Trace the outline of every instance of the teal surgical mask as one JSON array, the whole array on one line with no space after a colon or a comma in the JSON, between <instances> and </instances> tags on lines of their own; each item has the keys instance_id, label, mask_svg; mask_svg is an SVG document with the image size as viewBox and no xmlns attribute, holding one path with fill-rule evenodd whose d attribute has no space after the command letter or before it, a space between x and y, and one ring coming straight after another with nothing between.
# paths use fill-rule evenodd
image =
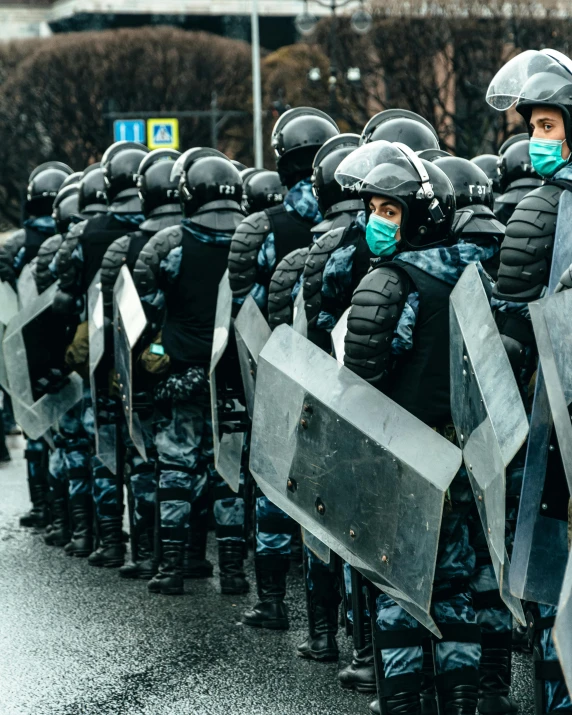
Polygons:
<instances>
[{"instance_id":1,"label":"teal surgical mask","mask_svg":"<svg viewBox=\"0 0 572 715\"><path fill-rule=\"evenodd\" d=\"M375 214L371 214L366 229L366 240L371 251L377 256L389 256L395 253L397 243L396 236L399 229L399 225Z\"/></svg>"},{"instance_id":2,"label":"teal surgical mask","mask_svg":"<svg viewBox=\"0 0 572 715\"><path fill-rule=\"evenodd\" d=\"M567 164L569 160L562 158L562 147L565 141L531 138L529 146L529 150L532 166L539 175L545 178L551 178L560 169Z\"/></svg>"}]
</instances>

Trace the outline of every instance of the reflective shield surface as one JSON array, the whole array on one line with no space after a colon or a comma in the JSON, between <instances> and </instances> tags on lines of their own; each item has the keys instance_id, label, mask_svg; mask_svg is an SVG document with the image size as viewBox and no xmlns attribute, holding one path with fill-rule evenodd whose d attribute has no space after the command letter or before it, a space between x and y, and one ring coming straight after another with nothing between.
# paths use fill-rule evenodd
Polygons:
<instances>
[{"instance_id":1,"label":"reflective shield surface","mask_svg":"<svg viewBox=\"0 0 572 715\"><path fill-rule=\"evenodd\" d=\"M27 344L30 334L26 329L36 320L35 326L41 327L42 321L49 322L51 308L58 286L54 284L15 316L10 322L6 330L3 343L6 372L10 387L16 420L31 439L38 439L56 422L83 397L83 379L74 371L56 393L34 396L31 377ZM52 350L64 349L57 342L56 337L52 335L54 345L43 342L45 349L40 355L37 348L31 348L30 354L38 365L49 359ZM38 331L32 331L35 338Z\"/></svg>"},{"instance_id":2,"label":"reflective shield surface","mask_svg":"<svg viewBox=\"0 0 572 715\"><path fill-rule=\"evenodd\" d=\"M17 284L18 296L21 308L25 308L27 306L38 297L38 293L34 273L34 262L25 265L20 274Z\"/></svg>"},{"instance_id":3,"label":"reflective shield surface","mask_svg":"<svg viewBox=\"0 0 572 715\"><path fill-rule=\"evenodd\" d=\"M15 315L17 314L19 309L18 296L9 283L0 281L0 385L6 392L10 392L3 351L3 341L7 326Z\"/></svg>"},{"instance_id":4,"label":"reflective shield surface","mask_svg":"<svg viewBox=\"0 0 572 715\"><path fill-rule=\"evenodd\" d=\"M146 325L146 317L138 294L128 267L123 265L114 287L113 311L114 315L114 351L116 376L119 386L119 398L126 421L131 439L142 458L146 460L146 451L140 421L133 407L133 349L142 335Z\"/></svg>"},{"instance_id":5,"label":"reflective shield surface","mask_svg":"<svg viewBox=\"0 0 572 715\"><path fill-rule=\"evenodd\" d=\"M237 348L248 413L251 420L253 414L256 377L256 372L259 354L271 335L271 330L266 320L252 296L248 295L235 320L234 325Z\"/></svg>"},{"instance_id":6,"label":"reflective shield surface","mask_svg":"<svg viewBox=\"0 0 572 715\"><path fill-rule=\"evenodd\" d=\"M241 428L242 412L246 418L246 410L237 402L235 391L227 388L227 375L222 373L222 362L228 347L232 332L233 349L236 348L232 320L232 294L227 270L219 283L211 359L209 374L215 468L232 490L238 492L240 485L241 464L246 428Z\"/></svg>"},{"instance_id":7,"label":"reflective shield surface","mask_svg":"<svg viewBox=\"0 0 572 715\"><path fill-rule=\"evenodd\" d=\"M109 398L98 389L98 382L102 382L106 389L108 382L108 376L103 369L102 374L97 374L105 351L105 331L103 297L101 286L100 271L98 271L89 287L87 295L87 305L89 344L89 378L94 418L95 446L96 455L112 473L116 474L116 432L115 421L112 417L112 411L106 409Z\"/></svg>"},{"instance_id":8,"label":"reflective shield surface","mask_svg":"<svg viewBox=\"0 0 572 715\"><path fill-rule=\"evenodd\" d=\"M462 455L459 449L289 327L282 324L274 332L259 356L251 446L250 469L264 494L322 542L397 601L418 620L438 635L438 630L429 613L445 493L461 465Z\"/></svg>"},{"instance_id":9,"label":"reflective shield surface","mask_svg":"<svg viewBox=\"0 0 572 715\"><path fill-rule=\"evenodd\" d=\"M348 320L350 309L349 307L342 315L332 330L331 337L334 355L340 364L344 364L345 352L345 337L347 332Z\"/></svg>"},{"instance_id":10,"label":"reflective shield surface","mask_svg":"<svg viewBox=\"0 0 572 715\"><path fill-rule=\"evenodd\" d=\"M303 290L302 287L299 291L293 306L293 326L294 330L305 337L307 337L308 330L308 326L304 302Z\"/></svg>"},{"instance_id":11,"label":"reflective shield surface","mask_svg":"<svg viewBox=\"0 0 572 715\"><path fill-rule=\"evenodd\" d=\"M524 617L520 603L510 595L507 586L508 564L505 545L506 502L506 469L526 439L528 432L528 421L520 393L496 324L476 264L471 264L465 270L450 296L451 411L459 443L463 450L464 461L471 483L503 599L519 619Z\"/></svg>"},{"instance_id":12,"label":"reflective shield surface","mask_svg":"<svg viewBox=\"0 0 572 715\"><path fill-rule=\"evenodd\" d=\"M557 606L568 557L567 532L568 523L566 504L562 504L562 490L558 486L558 473L564 468L560 459L554 459L558 452L553 432L554 422L543 369L542 356L546 359L555 347L549 343L538 347L542 360L538 368L521 496L513 550L510 583L511 592L519 598ZM547 295L552 296L562 274L572 263L572 193L564 190L560 200L550 276ZM546 340L546 329L543 325L542 312L531 305L531 314L536 316L535 334L538 327L544 335L540 340ZM556 390L556 383L552 381L556 368L555 362L549 369L552 388Z\"/></svg>"},{"instance_id":13,"label":"reflective shield surface","mask_svg":"<svg viewBox=\"0 0 572 715\"><path fill-rule=\"evenodd\" d=\"M569 555L567 566L563 581L555 624L553 631L553 635L559 659L561 665L568 691L572 692L572 556Z\"/></svg>"}]
</instances>

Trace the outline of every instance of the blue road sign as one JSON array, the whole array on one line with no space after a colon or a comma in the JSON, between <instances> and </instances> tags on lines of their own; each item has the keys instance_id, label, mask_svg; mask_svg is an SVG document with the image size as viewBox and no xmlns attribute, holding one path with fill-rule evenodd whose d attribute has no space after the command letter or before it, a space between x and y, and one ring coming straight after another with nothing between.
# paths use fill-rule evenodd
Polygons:
<instances>
[{"instance_id":1,"label":"blue road sign","mask_svg":"<svg viewBox=\"0 0 572 715\"><path fill-rule=\"evenodd\" d=\"M114 141L133 141L143 143L145 143L146 135L146 122L142 120L119 119L114 121Z\"/></svg>"}]
</instances>

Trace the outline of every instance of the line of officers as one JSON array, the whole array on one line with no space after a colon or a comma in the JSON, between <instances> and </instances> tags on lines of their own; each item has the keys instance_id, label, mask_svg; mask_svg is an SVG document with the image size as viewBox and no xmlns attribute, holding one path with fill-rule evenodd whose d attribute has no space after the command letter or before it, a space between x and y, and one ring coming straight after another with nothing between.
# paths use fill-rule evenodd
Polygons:
<instances>
[{"instance_id":1,"label":"line of officers","mask_svg":"<svg viewBox=\"0 0 572 715\"><path fill-rule=\"evenodd\" d=\"M534 369L534 336L522 307L546 285L550 249L538 248L529 266L526 244L553 241L558 208L551 193L566 191L535 171L530 153L531 131L508 138L498 154L465 160L441 151L436 130L418 114L398 109L383 110L368 122L361 135L341 133L333 120L320 110L301 106L282 114L271 133L277 171L248 169L214 149L154 150L133 142L113 143L98 162L77 173L56 160L37 166L28 182L25 221L0 249L0 279L15 288L27 270L34 280L19 289L42 293L58 283L49 312L25 336L34 397L57 395L74 371L84 377L84 397L52 426L50 438L28 439L26 453L31 508L20 525L45 529L45 542L96 567L118 568L122 578L147 580L150 592L167 595L184 594L184 579L213 577L213 565L206 557L207 530L215 515L221 594L246 594L250 588L243 567L252 533L258 600L241 616L244 625L277 630L289 628L285 599L287 575L300 536L300 526L261 492L248 472L249 430L245 429L238 491L232 490L215 469L209 374L220 282L229 280L233 317L251 295L272 328L293 322L295 300L302 291L309 341L331 353L331 332L349 306L344 364L444 436L450 434L448 297L467 265L475 262L497 290L501 329L525 395ZM304 545L303 554L309 632L297 655L322 662L337 661L339 614L354 642L353 661L338 673L341 686L374 696L370 711L392 713L502 714L519 710L510 694L512 649L533 647L536 660L551 667L537 669L536 712L572 709L550 636L555 609L527 603L533 626L513 628L513 617L501 597L468 480L460 475L447 497L436 564L432 615L444 636L438 641L388 595L371 589L360 575L332 555L329 564ZM143 448L135 444L124 419L113 349L114 287L125 266L133 278L147 325L133 352L132 404ZM239 363L229 347L217 381L215 401L221 411L241 400ZM101 295L106 349L100 363L90 371L88 294L93 288ZM507 533L514 534L523 467L522 453L515 461L507 485ZM123 531L123 484L127 484L132 560L126 563L126 536ZM559 103L566 141L572 136L568 104ZM516 109L530 121L530 104Z\"/></svg>"}]
</instances>

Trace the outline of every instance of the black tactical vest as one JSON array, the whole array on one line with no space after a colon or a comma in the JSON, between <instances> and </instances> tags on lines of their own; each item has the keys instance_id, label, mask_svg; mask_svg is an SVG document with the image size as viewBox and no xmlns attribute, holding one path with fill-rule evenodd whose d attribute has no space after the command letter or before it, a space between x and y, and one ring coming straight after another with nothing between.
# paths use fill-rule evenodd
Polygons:
<instances>
[{"instance_id":1,"label":"black tactical vest","mask_svg":"<svg viewBox=\"0 0 572 715\"><path fill-rule=\"evenodd\" d=\"M126 234L133 228L132 224L121 222L111 214L102 214L89 219L80 238L83 252L83 267L82 288L87 290L101 266L102 260L111 243Z\"/></svg>"},{"instance_id":2,"label":"black tactical vest","mask_svg":"<svg viewBox=\"0 0 572 715\"><path fill-rule=\"evenodd\" d=\"M442 426L451 420L450 395L450 376L449 297L454 287L438 279L411 265L394 262L391 266L404 271L412 284L410 291L417 290L419 294L419 310L413 333L413 348L404 355L399 357L397 369L392 373L387 392L389 397L431 427Z\"/></svg>"},{"instance_id":3,"label":"black tactical vest","mask_svg":"<svg viewBox=\"0 0 572 715\"><path fill-rule=\"evenodd\" d=\"M39 249L43 242L56 233L54 232L50 233L42 232L31 226L25 226L24 259L20 265L20 270L37 256Z\"/></svg>"},{"instance_id":4,"label":"black tactical vest","mask_svg":"<svg viewBox=\"0 0 572 715\"><path fill-rule=\"evenodd\" d=\"M162 334L162 341L166 352L180 369L193 365L206 365L210 362L218 288L221 279L227 268L230 243L208 243L197 240L188 229L182 228L182 255L179 275L175 284L166 297L167 315Z\"/></svg>"},{"instance_id":5,"label":"black tactical vest","mask_svg":"<svg viewBox=\"0 0 572 715\"><path fill-rule=\"evenodd\" d=\"M313 222L303 218L295 211L289 211L282 205L265 210L270 222L271 230L274 235L276 256L276 266L287 255L294 250L305 247L310 246L313 240L312 229L314 225Z\"/></svg>"}]
</instances>

